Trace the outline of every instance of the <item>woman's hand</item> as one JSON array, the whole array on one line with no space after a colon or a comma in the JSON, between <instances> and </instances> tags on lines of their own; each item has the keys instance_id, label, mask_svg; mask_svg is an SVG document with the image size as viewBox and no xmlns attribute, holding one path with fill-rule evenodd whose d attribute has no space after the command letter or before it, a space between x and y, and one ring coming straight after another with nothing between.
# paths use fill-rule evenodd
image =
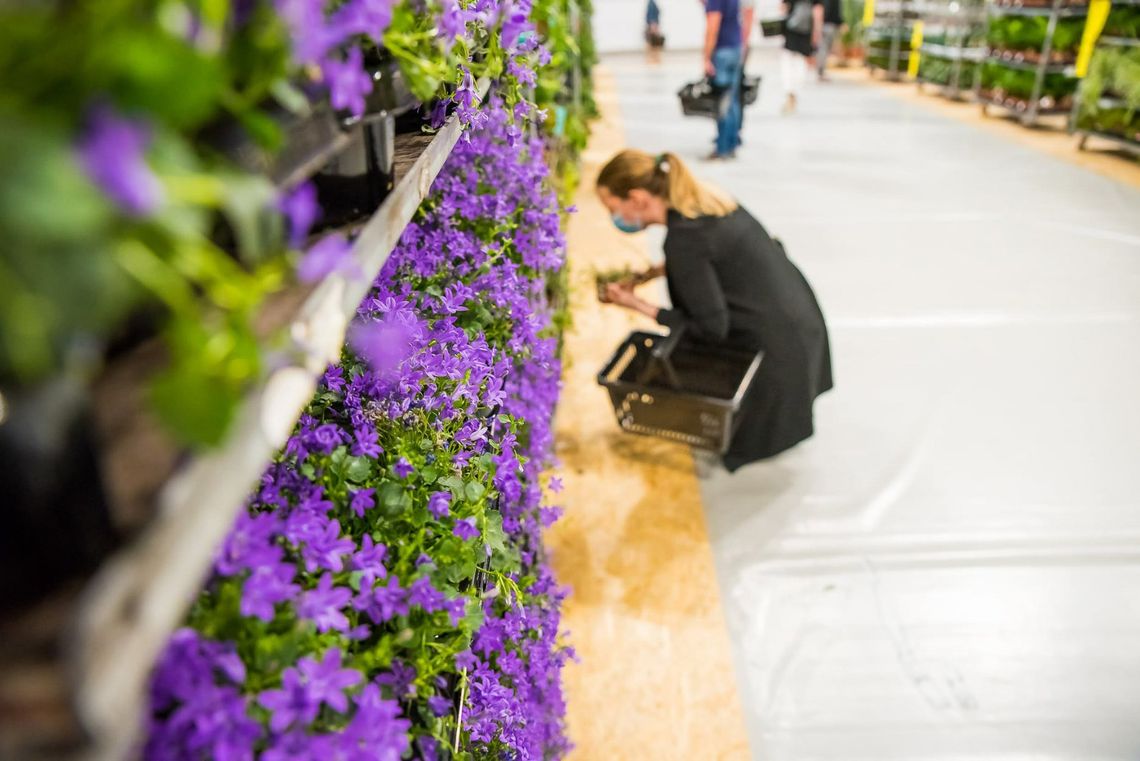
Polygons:
<instances>
[{"instance_id":1,"label":"woman's hand","mask_svg":"<svg viewBox=\"0 0 1140 761\"><path fill-rule=\"evenodd\" d=\"M606 301L630 309L636 309L638 304L641 300L637 297L633 290L633 284L626 281L607 284L605 291Z\"/></svg>"}]
</instances>

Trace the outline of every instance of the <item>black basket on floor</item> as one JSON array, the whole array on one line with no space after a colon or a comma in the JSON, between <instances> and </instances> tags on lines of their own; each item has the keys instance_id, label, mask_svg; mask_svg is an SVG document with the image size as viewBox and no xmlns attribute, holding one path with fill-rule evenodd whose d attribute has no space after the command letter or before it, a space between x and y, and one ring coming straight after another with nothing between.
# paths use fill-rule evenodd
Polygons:
<instances>
[{"instance_id":1,"label":"black basket on floor","mask_svg":"<svg viewBox=\"0 0 1140 761\"><path fill-rule=\"evenodd\" d=\"M633 332L618 348L598 377L598 382L607 389L620 427L626 432L652 436L721 453L726 451L740 423L740 406L754 379L762 359L762 353L684 341L679 332L666 336L644 332Z\"/></svg>"}]
</instances>

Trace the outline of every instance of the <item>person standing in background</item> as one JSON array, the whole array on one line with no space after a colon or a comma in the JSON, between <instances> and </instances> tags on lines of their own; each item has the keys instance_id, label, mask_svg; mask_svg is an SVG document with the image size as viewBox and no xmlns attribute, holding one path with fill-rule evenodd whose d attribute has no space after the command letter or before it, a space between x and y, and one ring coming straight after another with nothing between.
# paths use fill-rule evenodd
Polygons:
<instances>
[{"instance_id":1,"label":"person standing in background","mask_svg":"<svg viewBox=\"0 0 1140 761\"><path fill-rule=\"evenodd\" d=\"M792 114L796 109L800 90L806 81L808 60L819 46L824 18L823 0L790 0L783 7L786 17L784 35L784 49L781 53L780 63L782 83L785 95L784 114Z\"/></svg>"},{"instance_id":2,"label":"person standing in background","mask_svg":"<svg viewBox=\"0 0 1140 761\"><path fill-rule=\"evenodd\" d=\"M733 158L738 145L741 116L740 84L743 58L741 21L739 0L707 0L705 4L706 16L706 31L704 49L704 72L722 92L718 106L716 147L708 160L725 160Z\"/></svg>"},{"instance_id":3,"label":"person standing in background","mask_svg":"<svg viewBox=\"0 0 1140 761\"><path fill-rule=\"evenodd\" d=\"M841 0L823 0L823 21L820 42L816 51L816 57L817 73L819 81L828 81L825 72L829 55L835 39L842 29L844 24Z\"/></svg>"},{"instance_id":4,"label":"person standing in background","mask_svg":"<svg viewBox=\"0 0 1140 761\"><path fill-rule=\"evenodd\" d=\"M655 0L648 0L646 11L646 24L645 37L646 41L651 48L662 48L664 40L660 30L660 8Z\"/></svg>"}]
</instances>

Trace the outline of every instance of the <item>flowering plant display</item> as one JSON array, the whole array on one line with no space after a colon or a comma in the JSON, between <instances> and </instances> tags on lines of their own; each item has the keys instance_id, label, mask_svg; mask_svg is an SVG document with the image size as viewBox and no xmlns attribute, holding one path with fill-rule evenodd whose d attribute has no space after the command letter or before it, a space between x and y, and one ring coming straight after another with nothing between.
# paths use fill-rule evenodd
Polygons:
<instances>
[{"instance_id":1,"label":"flowering plant display","mask_svg":"<svg viewBox=\"0 0 1140 761\"><path fill-rule=\"evenodd\" d=\"M449 108L467 125L483 120L473 82L489 76L508 107L527 113L524 97L551 57L536 33L529 0L49 0L3 5L0 16L0 222L0 290L0 383L26 385L42 382L76 366L75 355L100 354L142 324L165 335L169 361L150 386L154 409L175 435L188 444L214 444L224 436L243 392L265 371L267 346L253 326L267 298L290 284L299 259L303 278L312 279L335 269L345 241L311 241L308 233L320 214L302 189L277 187L265 174L243 169L211 139L221 125L231 124L268 155L281 151L287 134L282 121L301 117L323 103L345 117L360 116L375 82L368 69L379 58L396 62L436 126Z\"/></svg>"},{"instance_id":2,"label":"flowering plant display","mask_svg":"<svg viewBox=\"0 0 1140 761\"><path fill-rule=\"evenodd\" d=\"M544 502L543 485L557 492L557 479L542 483L553 450L550 420L558 392L559 362L545 278L562 267L561 209L551 183L542 140L521 135L511 106L495 99L457 146L358 312L343 359L325 373L319 392L216 555L213 576L155 669L147 759L244 759L557 758L566 750L559 670L570 653L559 641L559 604L563 595L545 561L540 532L559 512Z\"/></svg>"}]
</instances>

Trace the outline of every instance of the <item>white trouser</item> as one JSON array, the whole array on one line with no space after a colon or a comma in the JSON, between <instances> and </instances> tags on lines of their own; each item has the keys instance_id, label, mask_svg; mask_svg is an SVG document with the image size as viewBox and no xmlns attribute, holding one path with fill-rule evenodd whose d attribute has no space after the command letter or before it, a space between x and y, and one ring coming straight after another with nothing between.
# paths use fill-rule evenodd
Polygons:
<instances>
[{"instance_id":1,"label":"white trouser","mask_svg":"<svg viewBox=\"0 0 1140 761\"><path fill-rule=\"evenodd\" d=\"M783 48L780 52L780 61L781 83L785 98L789 95L798 95L806 80L807 74L807 62L805 57L795 52Z\"/></svg>"}]
</instances>

